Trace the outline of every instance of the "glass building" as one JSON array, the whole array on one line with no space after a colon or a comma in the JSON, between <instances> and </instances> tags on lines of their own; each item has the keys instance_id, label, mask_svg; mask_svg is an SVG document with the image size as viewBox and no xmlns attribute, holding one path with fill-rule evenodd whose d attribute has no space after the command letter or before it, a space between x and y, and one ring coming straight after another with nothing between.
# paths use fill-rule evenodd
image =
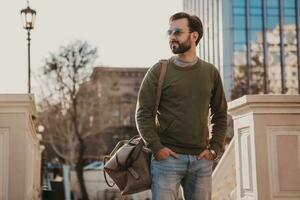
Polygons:
<instances>
[{"instance_id":1,"label":"glass building","mask_svg":"<svg viewBox=\"0 0 300 200\"><path fill-rule=\"evenodd\" d=\"M198 15L203 20L205 34L199 48L199 54L201 58L218 66L222 75L227 98L228 100L236 98L244 94L254 94L265 93L276 94L280 93L291 94L295 94L300 93L299 85L300 47L299 40L300 0L184 0L184 10L190 13ZM220 57L212 59L211 55ZM219 43L219 49L215 43Z\"/></svg>"}]
</instances>

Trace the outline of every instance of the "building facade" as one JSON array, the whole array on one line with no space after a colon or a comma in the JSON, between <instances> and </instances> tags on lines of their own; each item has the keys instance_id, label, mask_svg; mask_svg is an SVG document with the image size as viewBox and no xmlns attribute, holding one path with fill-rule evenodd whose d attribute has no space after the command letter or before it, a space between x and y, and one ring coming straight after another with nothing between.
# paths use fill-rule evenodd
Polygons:
<instances>
[{"instance_id":1,"label":"building facade","mask_svg":"<svg viewBox=\"0 0 300 200\"><path fill-rule=\"evenodd\" d=\"M87 149L87 155L92 158L96 155L104 155L109 154L119 140L129 139L138 134L135 122L135 112L138 92L144 76L148 69L146 68L132 68L110 67L95 67L90 80L80 87L84 98L91 98L90 101L94 103L92 110L89 115L87 122L91 128L91 137L87 138L87 143L91 144ZM104 148L96 148L99 142L101 142L100 146ZM87 94L91 94L93 97L87 97Z\"/></svg>"},{"instance_id":2,"label":"building facade","mask_svg":"<svg viewBox=\"0 0 300 200\"><path fill-rule=\"evenodd\" d=\"M249 94L266 93L277 94L275 93L295 94L299 93L299 81L300 77L299 73L300 60L299 27L300 15L299 0L184 0L184 10L190 13L198 15L202 19L204 26L204 36L199 48L199 56L205 60L214 64L218 67L223 78L227 99L235 98L242 94Z\"/></svg>"},{"instance_id":3,"label":"building facade","mask_svg":"<svg viewBox=\"0 0 300 200\"><path fill-rule=\"evenodd\" d=\"M135 120L134 120L137 97L139 88L145 74L148 68L128 68L106 67L96 67L93 72L91 78L92 84L96 88L97 97L106 105L102 105L101 109L101 116L105 116L102 123L103 123L102 127L115 127L126 126L135 127Z\"/></svg>"}]
</instances>

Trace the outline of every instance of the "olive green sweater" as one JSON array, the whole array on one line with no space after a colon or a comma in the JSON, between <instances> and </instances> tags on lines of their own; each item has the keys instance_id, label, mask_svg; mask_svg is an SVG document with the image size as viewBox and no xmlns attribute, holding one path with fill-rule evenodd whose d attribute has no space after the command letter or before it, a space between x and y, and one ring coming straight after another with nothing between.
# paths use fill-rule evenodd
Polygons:
<instances>
[{"instance_id":1,"label":"olive green sweater","mask_svg":"<svg viewBox=\"0 0 300 200\"><path fill-rule=\"evenodd\" d=\"M223 148L227 124L227 104L224 93L222 83L218 70L211 64L200 59L195 65L187 67L176 66L172 61L169 63L162 88L161 98L156 117L153 115L156 99L156 90L160 69L160 64L158 63L148 70L141 85L138 98L136 113L136 123L139 132L148 147L155 153L165 146L178 153L191 154L195 155L201 153L206 147L215 150L217 154ZM211 109L211 120L212 128L211 133L212 137L209 139L208 121L209 109Z\"/></svg>"}]
</instances>

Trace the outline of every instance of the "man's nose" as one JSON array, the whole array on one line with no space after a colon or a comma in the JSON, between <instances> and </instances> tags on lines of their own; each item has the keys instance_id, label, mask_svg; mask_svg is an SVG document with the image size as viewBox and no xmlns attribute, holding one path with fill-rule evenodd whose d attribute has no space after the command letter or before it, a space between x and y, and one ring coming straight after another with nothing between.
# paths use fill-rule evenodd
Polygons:
<instances>
[{"instance_id":1,"label":"man's nose","mask_svg":"<svg viewBox=\"0 0 300 200\"><path fill-rule=\"evenodd\" d=\"M176 38L174 34L175 33L171 33L169 36L169 40L171 41L175 39Z\"/></svg>"}]
</instances>

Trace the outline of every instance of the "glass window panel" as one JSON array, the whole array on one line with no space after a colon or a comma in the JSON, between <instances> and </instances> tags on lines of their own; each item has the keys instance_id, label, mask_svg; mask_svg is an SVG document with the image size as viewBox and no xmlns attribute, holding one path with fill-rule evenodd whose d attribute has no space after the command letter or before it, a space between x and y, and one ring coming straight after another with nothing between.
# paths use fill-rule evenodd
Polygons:
<instances>
[{"instance_id":1,"label":"glass window panel","mask_svg":"<svg viewBox=\"0 0 300 200\"><path fill-rule=\"evenodd\" d=\"M250 7L262 7L262 0L250 0Z\"/></svg>"},{"instance_id":2,"label":"glass window panel","mask_svg":"<svg viewBox=\"0 0 300 200\"><path fill-rule=\"evenodd\" d=\"M264 58L263 57L262 44L260 44L255 41L254 41L250 43L250 63L249 63L251 67L250 66L251 82L251 92L252 94L256 94L263 93L263 76L264 72L263 63Z\"/></svg>"},{"instance_id":3,"label":"glass window panel","mask_svg":"<svg viewBox=\"0 0 300 200\"><path fill-rule=\"evenodd\" d=\"M245 7L246 3L245 5L245 0L233 0L233 6L236 7Z\"/></svg>"},{"instance_id":4,"label":"glass window panel","mask_svg":"<svg viewBox=\"0 0 300 200\"><path fill-rule=\"evenodd\" d=\"M278 8L279 7L279 3L278 0L267 0L267 7L272 8Z\"/></svg>"},{"instance_id":5,"label":"glass window panel","mask_svg":"<svg viewBox=\"0 0 300 200\"><path fill-rule=\"evenodd\" d=\"M253 29L262 29L262 17L260 16L251 16L250 19L250 28Z\"/></svg>"},{"instance_id":6,"label":"glass window panel","mask_svg":"<svg viewBox=\"0 0 300 200\"><path fill-rule=\"evenodd\" d=\"M250 15L262 15L262 9L260 8L251 8L250 11Z\"/></svg>"},{"instance_id":7,"label":"glass window panel","mask_svg":"<svg viewBox=\"0 0 300 200\"><path fill-rule=\"evenodd\" d=\"M273 9L275 8L268 8L267 11L267 15L270 16L272 15L273 17L273 15L278 16L279 14L279 12L278 8Z\"/></svg>"},{"instance_id":8,"label":"glass window panel","mask_svg":"<svg viewBox=\"0 0 300 200\"><path fill-rule=\"evenodd\" d=\"M298 84L297 69L298 63L297 65L298 59L297 61L297 56L296 52L285 50L285 53L284 57L285 61L285 66L284 71L285 69L286 91L287 89L286 93L289 94L297 94L298 90Z\"/></svg>"},{"instance_id":9,"label":"glass window panel","mask_svg":"<svg viewBox=\"0 0 300 200\"><path fill-rule=\"evenodd\" d=\"M246 41L246 34L245 30L234 30L234 42L241 43L245 43Z\"/></svg>"},{"instance_id":10,"label":"glass window panel","mask_svg":"<svg viewBox=\"0 0 300 200\"><path fill-rule=\"evenodd\" d=\"M246 44L244 43L234 43L234 51L246 51Z\"/></svg>"},{"instance_id":11,"label":"glass window panel","mask_svg":"<svg viewBox=\"0 0 300 200\"><path fill-rule=\"evenodd\" d=\"M296 4L295 0L285 0L284 3L283 16L284 14L283 18L284 24L296 24L296 12L295 5L296 7L295 2Z\"/></svg>"},{"instance_id":12,"label":"glass window panel","mask_svg":"<svg viewBox=\"0 0 300 200\"><path fill-rule=\"evenodd\" d=\"M283 24L284 22L283 29L284 29L283 38L285 47L284 48L284 68L285 72L286 88L286 93L289 94L297 94L298 92L298 78L295 73L296 72L297 72L298 65L297 46L296 23L296 1L294 0L284 0L283 3L284 8L283 13Z\"/></svg>"},{"instance_id":13,"label":"glass window panel","mask_svg":"<svg viewBox=\"0 0 300 200\"><path fill-rule=\"evenodd\" d=\"M279 17L277 16L268 16L267 19L267 28L270 29L274 29L279 23Z\"/></svg>"},{"instance_id":14,"label":"glass window panel","mask_svg":"<svg viewBox=\"0 0 300 200\"><path fill-rule=\"evenodd\" d=\"M296 0L284 0L283 3L284 8L295 8L296 6Z\"/></svg>"},{"instance_id":15,"label":"glass window panel","mask_svg":"<svg viewBox=\"0 0 300 200\"><path fill-rule=\"evenodd\" d=\"M237 47L234 52L232 58L234 67L231 69L233 69L232 73L233 73L234 80L233 84L234 84L233 88L239 88L240 91L238 92L246 92L246 83L245 79L246 75L245 73L246 71L247 59L246 55L246 51L241 49L242 48Z\"/></svg>"},{"instance_id":16,"label":"glass window panel","mask_svg":"<svg viewBox=\"0 0 300 200\"><path fill-rule=\"evenodd\" d=\"M296 22L296 18L294 17L290 17L284 16L284 24L295 24Z\"/></svg>"},{"instance_id":17,"label":"glass window panel","mask_svg":"<svg viewBox=\"0 0 300 200\"><path fill-rule=\"evenodd\" d=\"M268 69L269 77L268 83L269 81L269 89L271 94L281 93L281 83L280 58L280 54L277 50L275 51L274 49L270 48L268 51L268 59L269 65Z\"/></svg>"},{"instance_id":18,"label":"glass window panel","mask_svg":"<svg viewBox=\"0 0 300 200\"><path fill-rule=\"evenodd\" d=\"M271 54L273 59L273 63L277 65L280 65L280 53L275 52Z\"/></svg>"},{"instance_id":19,"label":"glass window panel","mask_svg":"<svg viewBox=\"0 0 300 200\"><path fill-rule=\"evenodd\" d=\"M249 36L250 41L253 42L258 43L262 43L262 39L264 38L262 38L263 34L262 36L262 31L257 31L251 30Z\"/></svg>"},{"instance_id":20,"label":"glass window panel","mask_svg":"<svg viewBox=\"0 0 300 200\"><path fill-rule=\"evenodd\" d=\"M245 16L233 16L233 25L234 27L232 28L236 29L240 28L245 29L246 27L245 23L246 24L245 20L246 20Z\"/></svg>"},{"instance_id":21,"label":"glass window panel","mask_svg":"<svg viewBox=\"0 0 300 200\"><path fill-rule=\"evenodd\" d=\"M234 7L233 10L233 15L245 15L245 8L243 8L237 7L239 8Z\"/></svg>"},{"instance_id":22,"label":"glass window panel","mask_svg":"<svg viewBox=\"0 0 300 200\"><path fill-rule=\"evenodd\" d=\"M283 15L286 16L296 16L295 9L295 8L291 9L284 9L283 11Z\"/></svg>"},{"instance_id":23,"label":"glass window panel","mask_svg":"<svg viewBox=\"0 0 300 200\"><path fill-rule=\"evenodd\" d=\"M292 52L296 52L296 43L297 45L296 33L295 29L292 29L291 31L291 27L287 27L286 30L286 31L284 35L285 39L285 43L288 45L285 50L289 53Z\"/></svg>"}]
</instances>

